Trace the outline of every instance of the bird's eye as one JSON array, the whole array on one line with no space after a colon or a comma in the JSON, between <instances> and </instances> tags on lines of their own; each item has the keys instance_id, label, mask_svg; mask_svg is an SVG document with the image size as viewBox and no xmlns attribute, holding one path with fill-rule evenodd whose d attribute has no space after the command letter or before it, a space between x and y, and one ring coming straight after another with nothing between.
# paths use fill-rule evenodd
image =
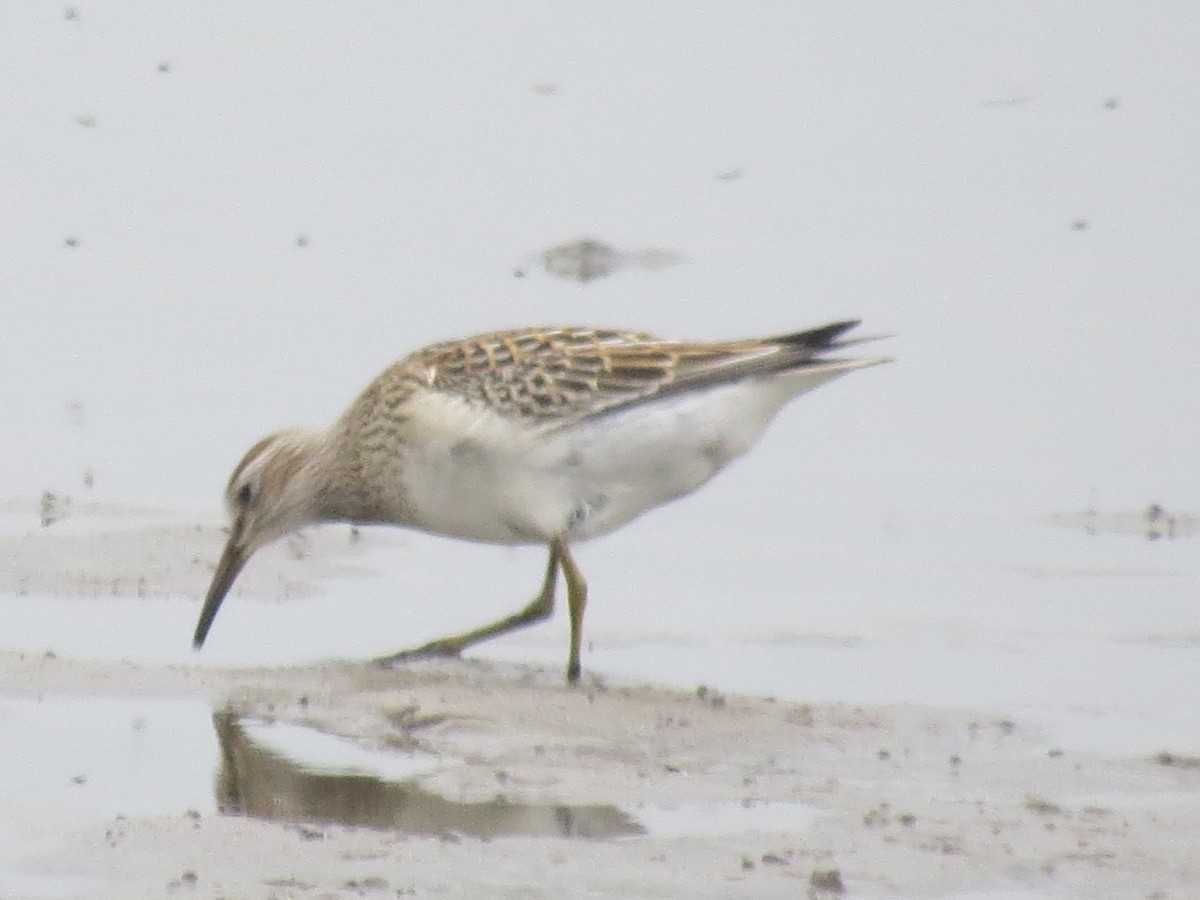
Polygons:
<instances>
[{"instance_id":1,"label":"bird's eye","mask_svg":"<svg viewBox=\"0 0 1200 900\"><path fill-rule=\"evenodd\" d=\"M239 506L244 507L248 506L252 498L253 491L250 483L244 483L238 490L236 494L236 499Z\"/></svg>"}]
</instances>

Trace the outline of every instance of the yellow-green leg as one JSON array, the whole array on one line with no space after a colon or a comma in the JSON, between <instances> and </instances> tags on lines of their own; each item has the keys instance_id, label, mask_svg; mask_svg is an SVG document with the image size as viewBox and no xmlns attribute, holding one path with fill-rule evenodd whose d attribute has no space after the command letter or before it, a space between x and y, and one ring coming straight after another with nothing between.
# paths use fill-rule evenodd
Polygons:
<instances>
[{"instance_id":1,"label":"yellow-green leg","mask_svg":"<svg viewBox=\"0 0 1200 900\"><path fill-rule=\"evenodd\" d=\"M376 664L385 667L410 660L435 656L458 656L467 647L520 628L528 626L549 617L554 609L557 574L561 562L569 559L564 545L555 540L550 544L548 563L540 592L525 608L514 614L481 627L430 642L418 647L375 659ZM576 673L578 679L578 661L576 651L572 650ZM573 595L571 577L568 573L569 597ZM574 604L572 600L572 622L575 617ZM577 571L571 561L571 570ZM568 680L572 680L568 669Z\"/></svg>"},{"instance_id":2,"label":"yellow-green leg","mask_svg":"<svg viewBox=\"0 0 1200 900\"><path fill-rule=\"evenodd\" d=\"M570 554L566 545L562 544L559 549L561 564L567 585L570 620L570 646L568 664L566 675L569 684L577 683L581 674L580 651L584 615L587 599L587 587L586 582Z\"/></svg>"}]
</instances>

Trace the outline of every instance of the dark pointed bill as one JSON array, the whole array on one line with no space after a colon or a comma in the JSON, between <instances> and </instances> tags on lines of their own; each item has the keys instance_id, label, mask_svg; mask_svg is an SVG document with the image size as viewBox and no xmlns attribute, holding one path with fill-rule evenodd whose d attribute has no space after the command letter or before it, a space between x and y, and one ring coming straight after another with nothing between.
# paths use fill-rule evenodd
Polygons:
<instances>
[{"instance_id":1,"label":"dark pointed bill","mask_svg":"<svg viewBox=\"0 0 1200 900\"><path fill-rule=\"evenodd\" d=\"M193 647L198 650L203 644L222 602L249 556L240 545L240 528L235 526L228 540L218 563L195 630L193 640Z\"/></svg>"}]
</instances>

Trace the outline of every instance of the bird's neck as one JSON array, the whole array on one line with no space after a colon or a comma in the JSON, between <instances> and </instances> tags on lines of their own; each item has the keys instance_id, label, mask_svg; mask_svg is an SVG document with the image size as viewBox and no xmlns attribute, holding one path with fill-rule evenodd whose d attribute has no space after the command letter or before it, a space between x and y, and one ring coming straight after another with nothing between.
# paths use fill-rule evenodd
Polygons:
<instances>
[{"instance_id":1,"label":"bird's neck","mask_svg":"<svg viewBox=\"0 0 1200 900\"><path fill-rule=\"evenodd\" d=\"M318 521L372 524L390 520L380 508L380 498L376 488L365 476L358 445L353 436L335 425L328 433L324 434L314 455L314 464L311 471L318 481L313 485L314 511Z\"/></svg>"}]
</instances>

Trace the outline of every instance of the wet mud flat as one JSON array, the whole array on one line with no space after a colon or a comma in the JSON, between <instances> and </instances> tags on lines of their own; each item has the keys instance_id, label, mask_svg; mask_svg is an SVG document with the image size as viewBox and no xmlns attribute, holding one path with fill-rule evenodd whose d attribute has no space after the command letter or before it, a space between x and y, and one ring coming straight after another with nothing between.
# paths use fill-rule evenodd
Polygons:
<instances>
[{"instance_id":1,"label":"wet mud flat","mask_svg":"<svg viewBox=\"0 0 1200 900\"><path fill-rule=\"evenodd\" d=\"M457 661L386 671L358 664L232 670L85 662L43 654L0 652L0 694L10 726L41 715L42 743L69 735L91 755L65 747L28 754L21 764L41 779L42 809L10 823L24 838L0 860L3 896L194 897L519 896L744 897L989 895L1028 891L1037 896L1184 896L1200 865L1200 850L1185 837L1200 827L1200 767L1177 755L1106 758L1056 746L1022 723L960 711L898 706L811 705L590 681L575 690L561 686L559 672Z\"/></svg>"}]
</instances>

